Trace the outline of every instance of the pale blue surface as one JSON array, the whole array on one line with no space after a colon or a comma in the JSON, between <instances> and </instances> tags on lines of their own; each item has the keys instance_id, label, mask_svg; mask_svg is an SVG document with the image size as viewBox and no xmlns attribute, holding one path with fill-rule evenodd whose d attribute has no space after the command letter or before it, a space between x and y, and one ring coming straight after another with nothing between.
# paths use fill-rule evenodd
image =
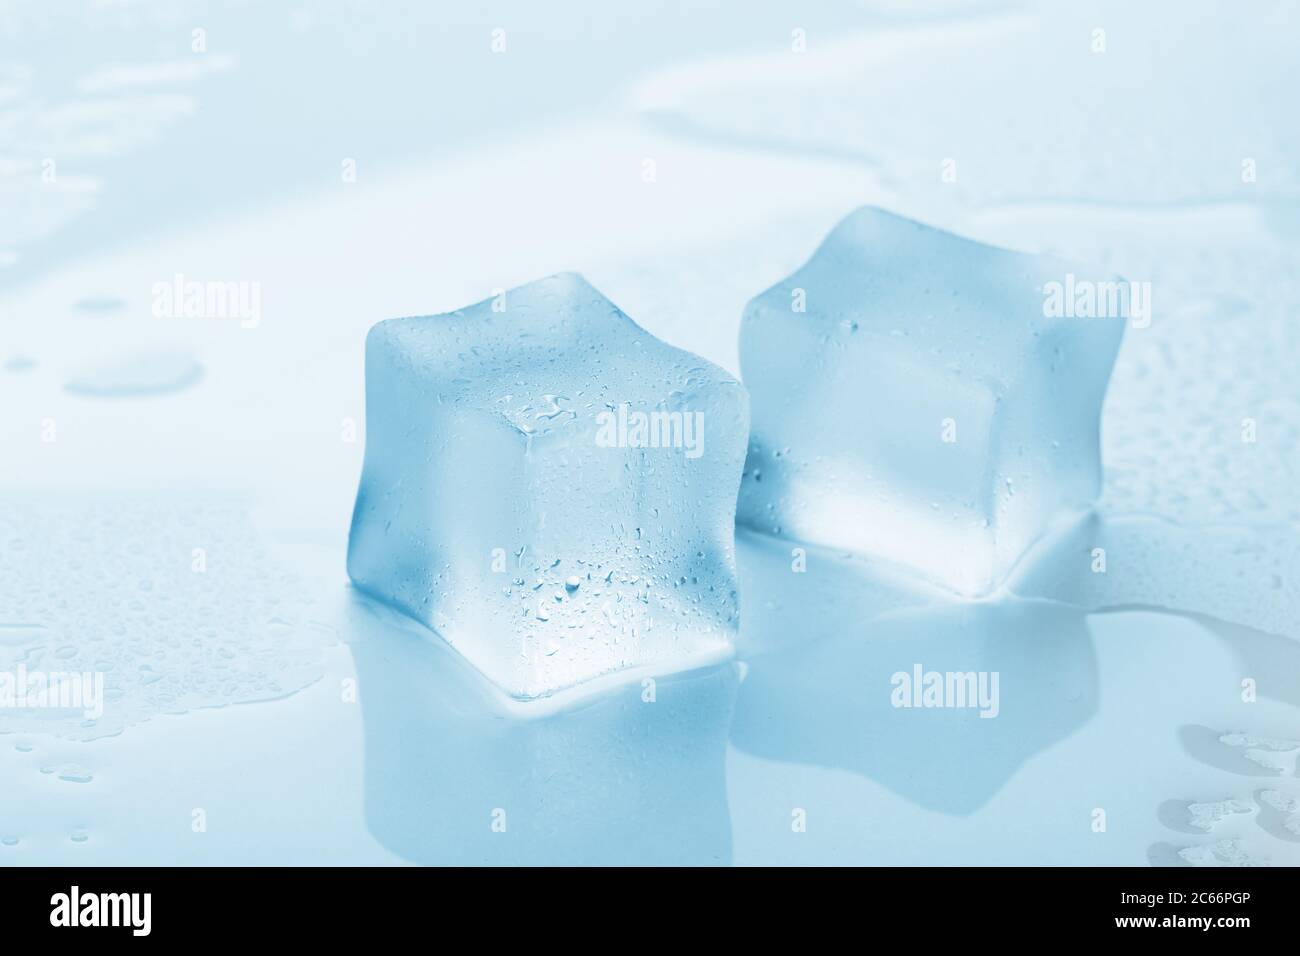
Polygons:
<instances>
[{"instance_id":1,"label":"pale blue surface","mask_svg":"<svg viewBox=\"0 0 1300 956\"><path fill-rule=\"evenodd\" d=\"M1296 505L1300 275L1293 4L1182 3L678 4L641 9L495 3L457 10L446 4L88 3L0 5L0 367L0 667L99 669L108 689L103 718L0 711L0 864L485 862L1286 864L1300 861L1300 512ZM1029 256L1048 255L1153 284L1153 323L1125 332L1103 408L1100 511L1039 543L995 598L971 602L866 558L742 530L735 545L740 602L738 661L679 676L604 686L563 707L508 699L431 632L350 585L343 569L367 434L362 353L367 330L385 317L444 313L556 271L578 270L653 337L738 375L737 335L746 303L800 269L846 212L867 204ZM261 283L260 322L156 317L150 289L175 277ZM998 717L967 708L894 708L891 677L916 667L999 673ZM207 28L207 53L191 53L191 30ZM509 53L491 52L495 27L507 30Z\"/></svg>"}]
</instances>

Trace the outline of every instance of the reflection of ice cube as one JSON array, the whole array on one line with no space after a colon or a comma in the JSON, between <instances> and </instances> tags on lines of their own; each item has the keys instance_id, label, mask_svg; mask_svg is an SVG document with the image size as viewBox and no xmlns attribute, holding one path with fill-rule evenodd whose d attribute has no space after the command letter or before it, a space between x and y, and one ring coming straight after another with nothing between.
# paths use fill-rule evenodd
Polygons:
<instances>
[{"instance_id":1,"label":"reflection of ice cube","mask_svg":"<svg viewBox=\"0 0 1300 956\"><path fill-rule=\"evenodd\" d=\"M365 817L378 841L410 861L435 865L709 865L730 863L732 851L724 765L738 678L736 664L726 663L651 680L635 681L604 690L584 688L580 705L505 704L443 645L419 640L368 602L356 602L349 629L365 731Z\"/></svg>"},{"instance_id":2,"label":"reflection of ice cube","mask_svg":"<svg viewBox=\"0 0 1300 956\"><path fill-rule=\"evenodd\" d=\"M1101 405L1128 311L1131 286L1116 278L1092 279L1059 260L996 249L869 208L856 211L839 224L804 267L751 302L744 313L740 345L742 375L753 397L754 428L740 496L739 520L757 529L877 555L920 569L934 580L965 593L987 593L1058 514L1084 509L1100 489L1098 425Z\"/></svg>"},{"instance_id":3,"label":"reflection of ice cube","mask_svg":"<svg viewBox=\"0 0 1300 956\"><path fill-rule=\"evenodd\" d=\"M357 584L432 627L494 682L518 698L540 696L619 669L644 666L675 668L728 656L738 619L733 546L734 507L748 428L748 401L741 385L710 363L660 342L640 328L578 275L560 275L541 280L451 314L380 322L369 332L366 349L367 449L349 544L348 573Z\"/></svg>"},{"instance_id":4,"label":"reflection of ice cube","mask_svg":"<svg viewBox=\"0 0 1300 956\"><path fill-rule=\"evenodd\" d=\"M739 694L730 743L740 752L767 760L838 768L872 779L924 808L950 814L969 814L985 805L1030 758L1071 735L1095 713L1099 690L1096 661L1083 613L1054 605L1010 601L941 604L870 617L885 584L855 562L819 555L816 574L789 574L789 563L743 548L746 585L768 583L766 596L794 608L807 579L826 577L838 596L804 614L800 629L777 640L762 640L769 615L746 613L746 632L755 620L760 635L745 634L747 648L764 642L772 651L751 658ZM950 693L925 703L917 694L918 681L903 685L918 670L940 674L945 687L965 682L972 694Z\"/></svg>"}]
</instances>

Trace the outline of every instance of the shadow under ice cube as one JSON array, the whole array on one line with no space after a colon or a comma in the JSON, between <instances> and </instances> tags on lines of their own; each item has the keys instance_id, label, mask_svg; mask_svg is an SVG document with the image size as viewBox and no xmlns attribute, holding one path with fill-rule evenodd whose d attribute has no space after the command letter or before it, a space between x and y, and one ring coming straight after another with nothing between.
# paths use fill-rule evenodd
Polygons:
<instances>
[{"instance_id":1,"label":"shadow under ice cube","mask_svg":"<svg viewBox=\"0 0 1300 956\"><path fill-rule=\"evenodd\" d=\"M538 281L450 314L382 321L371 329L366 344L367 448L349 542L348 571L355 584L431 627L501 689L519 698L542 696L628 667L679 670L729 657L738 621L733 535L735 504L748 431L748 401L743 387L720 368L649 335L578 275L562 274Z\"/></svg>"},{"instance_id":2,"label":"shadow under ice cube","mask_svg":"<svg viewBox=\"0 0 1300 956\"><path fill-rule=\"evenodd\" d=\"M803 268L748 303L739 340L742 377L752 397L753 429L739 503L739 521L759 530L869 554L915 569L936 582L964 594L987 594L1055 520L1087 509L1100 489L1099 420L1103 399L1129 310L1130 285L1117 277L1094 278L1055 258L1003 250L937 230L879 210L864 207L840 222ZM1062 289L1080 297L1062 307Z\"/></svg>"}]
</instances>

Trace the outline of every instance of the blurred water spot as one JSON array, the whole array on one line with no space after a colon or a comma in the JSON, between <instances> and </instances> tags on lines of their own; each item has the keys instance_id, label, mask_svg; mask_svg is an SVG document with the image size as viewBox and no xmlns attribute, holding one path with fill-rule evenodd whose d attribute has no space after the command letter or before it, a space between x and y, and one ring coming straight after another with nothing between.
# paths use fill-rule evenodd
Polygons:
<instances>
[{"instance_id":1,"label":"blurred water spot","mask_svg":"<svg viewBox=\"0 0 1300 956\"><path fill-rule=\"evenodd\" d=\"M88 396L107 397L128 397L161 394L181 391L197 383L203 376L203 366L192 355L182 352L162 352L137 355L85 370L66 383L65 388L71 392Z\"/></svg>"},{"instance_id":2,"label":"blurred water spot","mask_svg":"<svg viewBox=\"0 0 1300 956\"><path fill-rule=\"evenodd\" d=\"M102 313L118 311L124 308L126 303L123 299L110 296L90 296L77 301L74 306L77 310L85 312Z\"/></svg>"},{"instance_id":3,"label":"blurred water spot","mask_svg":"<svg viewBox=\"0 0 1300 956\"><path fill-rule=\"evenodd\" d=\"M74 783L85 784L93 781L93 774L88 770L79 766L69 764L55 767L42 767L40 773L45 774L55 774L59 780Z\"/></svg>"}]
</instances>

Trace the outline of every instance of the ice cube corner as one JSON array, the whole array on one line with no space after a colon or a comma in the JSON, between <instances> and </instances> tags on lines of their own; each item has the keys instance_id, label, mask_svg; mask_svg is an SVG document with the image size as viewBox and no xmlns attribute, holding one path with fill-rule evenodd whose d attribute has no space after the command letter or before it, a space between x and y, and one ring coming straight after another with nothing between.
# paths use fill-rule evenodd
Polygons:
<instances>
[{"instance_id":1,"label":"ice cube corner","mask_svg":"<svg viewBox=\"0 0 1300 956\"><path fill-rule=\"evenodd\" d=\"M751 395L753 425L737 520L765 532L871 555L914 570L959 594L982 595L995 589L1019 558L1053 523L1088 508L1100 490L1099 422L1103 399L1128 314L1127 284L1117 276L1095 276L1053 257L1006 251L869 207L857 210L838 224L803 267L747 304L740 333L740 373ZM1050 299L1063 283L1104 296L1110 314L1057 315Z\"/></svg>"},{"instance_id":2,"label":"ice cube corner","mask_svg":"<svg viewBox=\"0 0 1300 956\"><path fill-rule=\"evenodd\" d=\"M372 327L366 341L366 449L349 541L348 573L357 586L429 626L496 685L518 699L543 696L627 668L680 670L730 656L739 617L734 552L734 511L748 434L748 397L742 385L721 369L650 335L577 274L548 277L448 314L386 320Z\"/></svg>"}]
</instances>

